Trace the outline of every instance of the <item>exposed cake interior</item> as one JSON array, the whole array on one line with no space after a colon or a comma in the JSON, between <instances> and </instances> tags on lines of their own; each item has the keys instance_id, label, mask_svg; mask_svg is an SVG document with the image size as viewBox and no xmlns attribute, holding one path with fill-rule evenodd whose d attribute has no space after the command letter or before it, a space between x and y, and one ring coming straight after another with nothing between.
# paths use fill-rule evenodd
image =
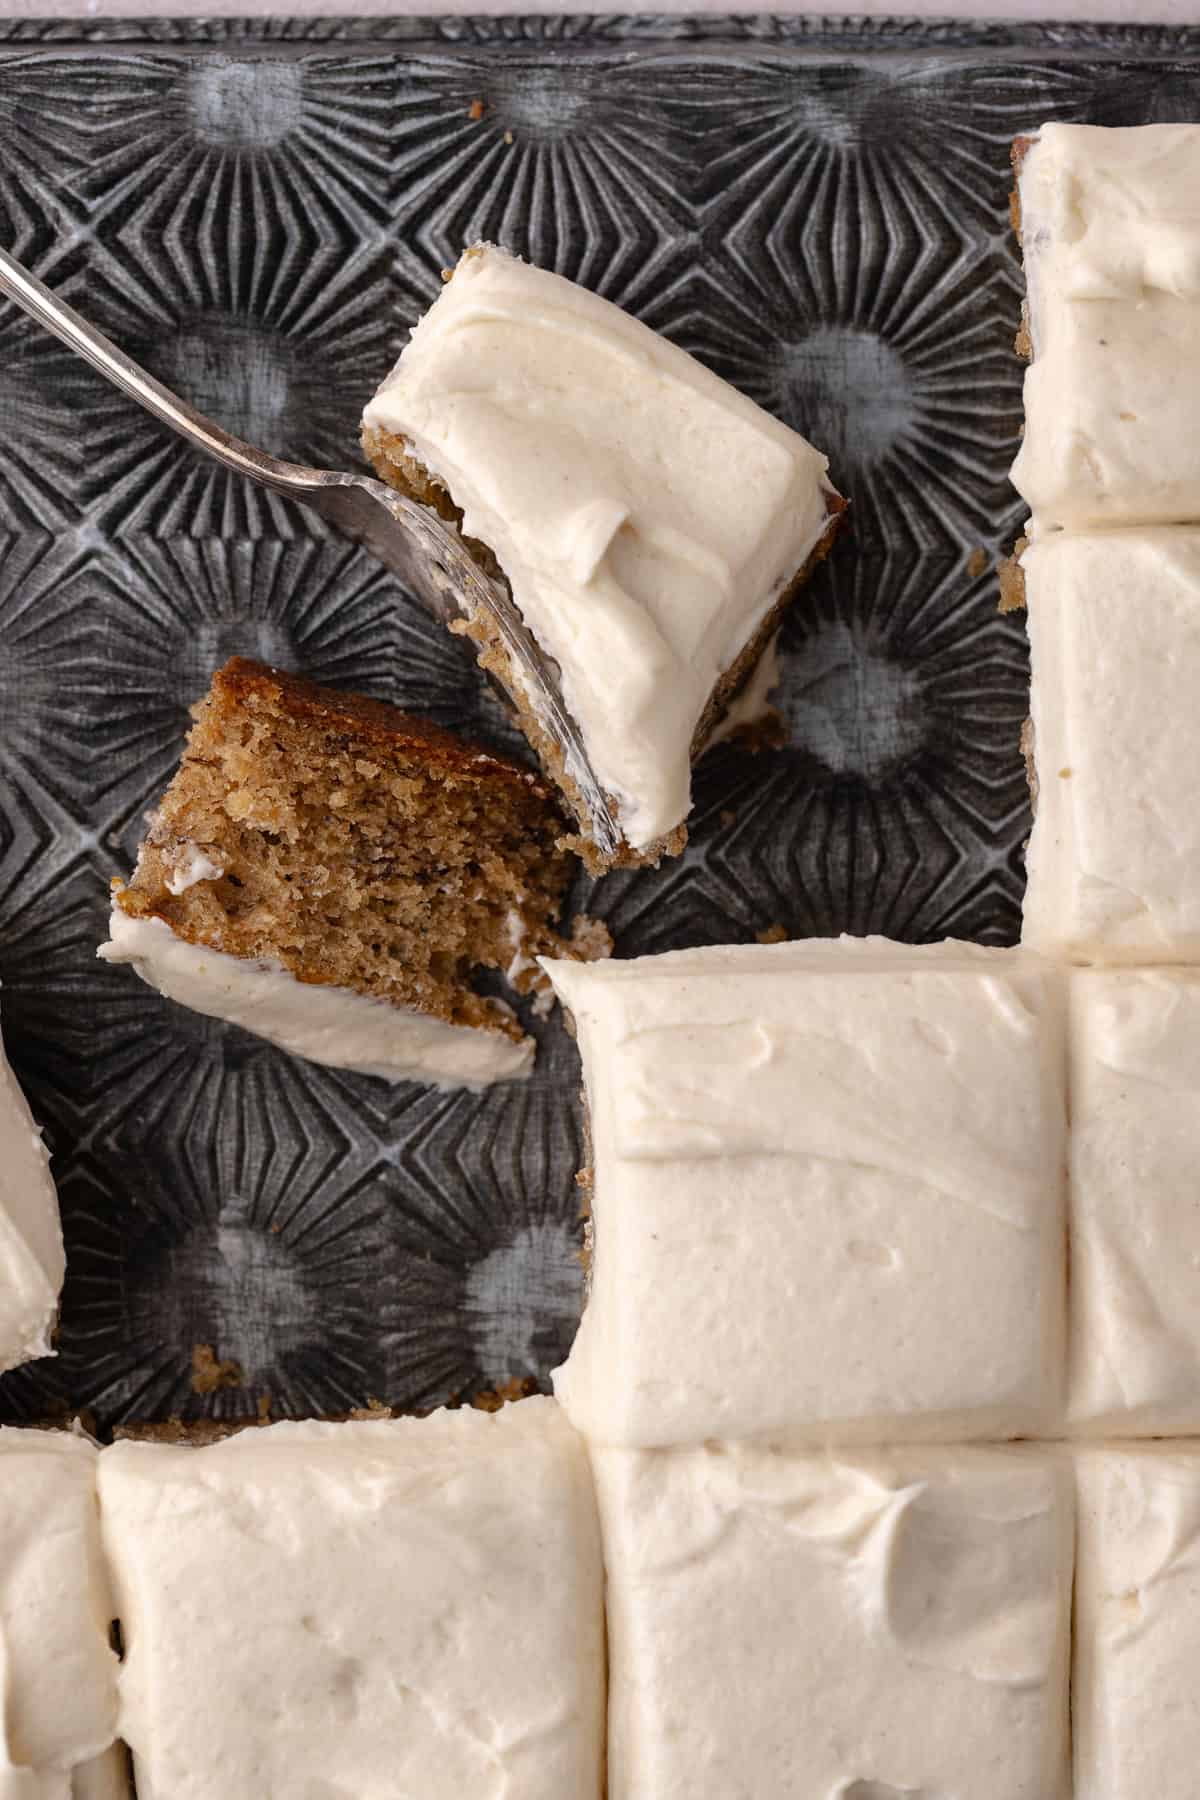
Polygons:
<instances>
[{"instance_id":1,"label":"exposed cake interior","mask_svg":"<svg viewBox=\"0 0 1200 1800\"><path fill-rule=\"evenodd\" d=\"M523 1035L508 1008L474 990L479 969L499 970L523 993L539 979L534 957L544 945L563 943L554 928L573 864L557 843L563 823L546 786L535 774L382 703L329 689L239 658L218 670L208 696L198 704L183 763L154 815L130 883L117 889L116 904L128 917L162 919L179 938L235 957L272 961L303 982L332 985L420 1011L451 1023Z\"/></svg>"}]
</instances>

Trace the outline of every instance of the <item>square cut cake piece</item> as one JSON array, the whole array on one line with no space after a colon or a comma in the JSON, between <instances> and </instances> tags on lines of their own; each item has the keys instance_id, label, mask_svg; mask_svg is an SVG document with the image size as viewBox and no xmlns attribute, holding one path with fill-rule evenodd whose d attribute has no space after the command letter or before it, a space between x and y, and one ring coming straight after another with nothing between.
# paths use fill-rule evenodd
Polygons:
<instances>
[{"instance_id":1,"label":"square cut cake piece","mask_svg":"<svg viewBox=\"0 0 1200 1800\"><path fill-rule=\"evenodd\" d=\"M1122 1437L1200 1434L1200 970L1078 970L1071 981L1070 1088L1071 1369L1068 1416L1073 1430Z\"/></svg>"},{"instance_id":2,"label":"square cut cake piece","mask_svg":"<svg viewBox=\"0 0 1200 1800\"><path fill-rule=\"evenodd\" d=\"M832 543L845 504L828 483L826 457L685 353L607 301L490 245L470 247L363 415L364 450L385 480L456 522L485 566L504 575L527 628L559 671L563 699L579 730L591 768L616 815L622 841L609 862L652 862L683 847L690 804L690 765L765 649L787 605ZM486 619L471 616L463 627L485 646L484 660L507 688L531 742L577 814L585 857L602 867L582 793L557 755L515 666Z\"/></svg>"},{"instance_id":3,"label":"square cut cake piece","mask_svg":"<svg viewBox=\"0 0 1200 1800\"><path fill-rule=\"evenodd\" d=\"M609 1800L942 1800L1066 1800L1068 1656L1072 1534L1071 1473L1061 1453L1014 1449L935 1449L826 1455L712 1442L686 1450L594 1452L607 1572L610 1664Z\"/></svg>"},{"instance_id":4,"label":"square cut cake piece","mask_svg":"<svg viewBox=\"0 0 1200 1800\"><path fill-rule=\"evenodd\" d=\"M115 1747L118 1661L109 1641L114 1611L102 1555L96 1489L97 1449L79 1433L4 1427L0 1428L0 1662L3 1672L3 1731L0 1746L0 1793L15 1800L113 1800L128 1792L123 1754Z\"/></svg>"},{"instance_id":5,"label":"square cut cake piece","mask_svg":"<svg viewBox=\"0 0 1200 1800\"><path fill-rule=\"evenodd\" d=\"M604 1699L603 1578L595 1504L586 1452L552 1400L536 1397L488 1414L470 1409L396 1421L272 1425L200 1449L123 1441L103 1453L100 1474L104 1533L122 1621L121 1730L133 1749L138 1800L295 1800L302 1794L449 1800L510 1793L529 1800L600 1800Z\"/></svg>"},{"instance_id":6,"label":"square cut cake piece","mask_svg":"<svg viewBox=\"0 0 1200 1800\"><path fill-rule=\"evenodd\" d=\"M53 1353L51 1337L57 1320L59 1296L66 1268L57 1196L49 1165L49 1156L27 1103L0 1044L0 1370Z\"/></svg>"},{"instance_id":7,"label":"square cut cake piece","mask_svg":"<svg viewBox=\"0 0 1200 1800\"><path fill-rule=\"evenodd\" d=\"M156 810L129 885L115 884L110 941L99 952L108 961L129 963L168 998L250 1029L301 1057L386 1078L472 1086L529 1074L535 1048L504 1001L482 996L472 983L480 969L505 972L518 990L530 991L537 951L564 943L553 927L576 863L559 844L563 823L547 786L535 773L378 702L236 658L215 674L209 695L199 704L181 767Z\"/></svg>"},{"instance_id":8,"label":"square cut cake piece","mask_svg":"<svg viewBox=\"0 0 1200 1800\"><path fill-rule=\"evenodd\" d=\"M1032 357L1025 379L1025 434L1011 478L1042 525L1072 528L1200 520L1200 358L1200 124L1160 124L1125 129L1049 123L1031 140L1017 140L1015 209L1023 244L1027 284L1026 320L1017 344Z\"/></svg>"},{"instance_id":9,"label":"square cut cake piece","mask_svg":"<svg viewBox=\"0 0 1200 1800\"><path fill-rule=\"evenodd\" d=\"M1197 1670L1200 1665L1200 1454L1193 1443L1152 1448L1106 1447L1077 1453L1078 1545L1075 1585L1075 1643L1072 1700L1076 1794L1083 1800L1195 1800L1200 1752Z\"/></svg>"},{"instance_id":10,"label":"square cut cake piece","mask_svg":"<svg viewBox=\"0 0 1200 1800\"><path fill-rule=\"evenodd\" d=\"M578 1030L593 1144L592 1265L585 1317L555 1391L589 1439L628 1448L781 1436L795 1442L887 1442L1046 1435L1061 1421L1065 1226L1063 998L1059 974L1033 957L953 943L913 948L871 938L687 950L589 968L547 965Z\"/></svg>"},{"instance_id":11,"label":"square cut cake piece","mask_svg":"<svg viewBox=\"0 0 1200 1800\"><path fill-rule=\"evenodd\" d=\"M1035 815L1028 851L1022 942L1042 953L1083 961L1152 963L1200 958L1200 529L1168 527L1108 533L1052 534L1035 539L1020 558L1031 652L1031 704Z\"/></svg>"}]
</instances>

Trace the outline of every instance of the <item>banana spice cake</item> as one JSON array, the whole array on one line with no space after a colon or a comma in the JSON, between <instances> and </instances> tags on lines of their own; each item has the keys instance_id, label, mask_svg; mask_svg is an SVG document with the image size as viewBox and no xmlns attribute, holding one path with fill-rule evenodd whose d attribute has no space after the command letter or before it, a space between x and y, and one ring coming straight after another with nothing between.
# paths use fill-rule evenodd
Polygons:
<instances>
[{"instance_id":1,"label":"banana spice cake","mask_svg":"<svg viewBox=\"0 0 1200 1800\"><path fill-rule=\"evenodd\" d=\"M517 991L529 991L539 976L533 956L562 940L552 927L575 864L558 843L564 824L538 775L382 703L236 658L216 673L209 695L199 704L181 767L158 807L128 885L115 884L110 940L99 952L108 961L131 962L152 986L197 1010L231 1020L311 1060L398 1079L471 1086L528 1073L535 1049L505 1002L478 994L472 980L479 968L509 973Z\"/></svg>"}]
</instances>

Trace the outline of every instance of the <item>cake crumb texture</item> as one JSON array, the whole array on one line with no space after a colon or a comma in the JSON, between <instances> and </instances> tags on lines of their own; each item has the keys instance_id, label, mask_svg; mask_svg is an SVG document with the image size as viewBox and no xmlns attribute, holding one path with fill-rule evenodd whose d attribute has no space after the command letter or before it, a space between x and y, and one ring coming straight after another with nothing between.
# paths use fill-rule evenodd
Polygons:
<instances>
[{"instance_id":1,"label":"cake crumb texture","mask_svg":"<svg viewBox=\"0 0 1200 1800\"><path fill-rule=\"evenodd\" d=\"M300 981L339 986L457 1023L522 1034L509 1009L473 990L478 968L508 973L517 992L530 992L543 980L533 957L552 947L577 958L584 949L563 943L554 926L574 864L558 844L564 824L547 787L533 772L377 701L320 687L303 678L236 657L215 674L209 694L193 709L194 723L180 769L154 815L130 884L116 887L116 904L132 918L160 918L183 940L242 958L275 960Z\"/></svg>"}]
</instances>

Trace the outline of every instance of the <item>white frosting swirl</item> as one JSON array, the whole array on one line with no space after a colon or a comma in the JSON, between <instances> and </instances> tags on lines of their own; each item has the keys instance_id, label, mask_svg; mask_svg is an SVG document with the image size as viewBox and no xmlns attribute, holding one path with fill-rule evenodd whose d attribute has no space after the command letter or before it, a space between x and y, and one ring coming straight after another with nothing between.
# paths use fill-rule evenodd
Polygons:
<instances>
[{"instance_id":1,"label":"white frosting swirl","mask_svg":"<svg viewBox=\"0 0 1200 1800\"><path fill-rule=\"evenodd\" d=\"M918 1800L984 1794L997 1800L1060 1800L1066 1793L1068 1651L1072 1525L1069 1469L1052 1453L955 1450L816 1455L728 1443L652 1452L594 1451L609 1588L611 1792L676 1800L708 1795L774 1796L794 1792L830 1800Z\"/></svg>"}]
</instances>

